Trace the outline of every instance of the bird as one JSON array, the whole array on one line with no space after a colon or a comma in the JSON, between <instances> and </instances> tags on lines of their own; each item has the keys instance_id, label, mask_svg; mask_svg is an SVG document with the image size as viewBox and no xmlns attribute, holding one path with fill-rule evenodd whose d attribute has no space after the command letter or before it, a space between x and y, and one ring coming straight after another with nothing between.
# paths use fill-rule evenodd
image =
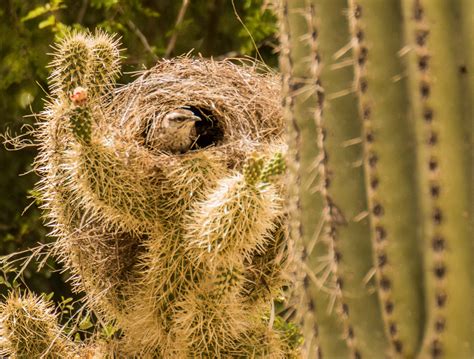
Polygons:
<instances>
[{"instance_id":1,"label":"bird","mask_svg":"<svg viewBox=\"0 0 474 359\"><path fill-rule=\"evenodd\" d=\"M156 130L150 132L147 137L147 145L155 149L173 153L184 153L188 151L198 138L195 124L202 119L195 115L191 110L180 108L167 113L163 118L161 123Z\"/></svg>"}]
</instances>

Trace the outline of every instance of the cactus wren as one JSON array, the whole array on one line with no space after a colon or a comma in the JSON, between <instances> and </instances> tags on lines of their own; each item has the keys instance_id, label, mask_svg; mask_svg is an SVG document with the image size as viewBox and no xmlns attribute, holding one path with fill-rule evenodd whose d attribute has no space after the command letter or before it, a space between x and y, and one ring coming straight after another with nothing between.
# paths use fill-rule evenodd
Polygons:
<instances>
[{"instance_id":1,"label":"cactus wren","mask_svg":"<svg viewBox=\"0 0 474 359\"><path fill-rule=\"evenodd\" d=\"M177 109L165 115L161 123L161 126L155 131L153 131L147 139L147 144L154 148L175 153L183 153L189 150L192 144L196 141L197 137L195 123L201 120L201 118L195 115L192 111L185 109Z\"/></svg>"}]
</instances>

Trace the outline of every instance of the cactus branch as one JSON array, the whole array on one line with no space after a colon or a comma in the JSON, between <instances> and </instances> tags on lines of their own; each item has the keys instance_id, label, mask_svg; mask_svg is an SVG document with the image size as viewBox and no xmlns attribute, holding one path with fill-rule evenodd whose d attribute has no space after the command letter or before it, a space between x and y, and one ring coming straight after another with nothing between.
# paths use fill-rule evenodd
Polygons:
<instances>
[{"instance_id":1,"label":"cactus branch","mask_svg":"<svg viewBox=\"0 0 474 359\"><path fill-rule=\"evenodd\" d=\"M363 280L372 268L372 251L367 218L358 221L357 217L366 210L366 196L363 167L356 165L362 157L362 141L350 143L354 139L360 139L362 135L362 127L360 122L354 120L353 114L357 112L357 99L352 90L353 76L353 66L338 67L338 64L346 62L353 63L350 53L339 57L335 56L350 40L348 19L344 13L346 6L346 0L328 1L315 1L315 15L318 26L317 50L321 63L318 67L318 77L324 90L320 104L319 115L316 119L320 133L319 138L321 150L327 153L322 163L324 181L321 191L325 198L326 234L334 255L333 266L338 285L336 290L338 295L337 312L344 326L345 338L354 358L369 358L383 356L387 348L377 295L369 290L371 285Z\"/></svg>"},{"instance_id":2,"label":"cactus branch","mask_svg":"<svg viewBox=\"0 0 474 359\"><path fill-rule=\"evenodd\" d=\"M55 314L51 303L48 303L41 298L36 297L31 294L21 295L17 293L11 293L4 303L1 305L0 310L1 314L0 319L0 332L2 339L0 353L9 357L21 359L46 357L54 359L71 358L75 358L75 352L78 348L68 339L62 333L57 321L57 315Z\"/></svg>"},{"instance_id":3,"label":"cactus branch","mask_svg":"<svg viewBox=\"0 0 474 359\"><path fill-rule=\"evenodd\" d=\"M469 192L469 155L466 150L465 133L467 125L463 119L462 86L459 74L459 60L463 57L456 54L461 50L453 39L462 28L456 29L459 23L456 19L458 2L435 2L416 0L404 2L404 8L410 46L412 50L410 59L412 75L411 89L419 149L420 191L422 196L424 229L425 276L427 317L424 340L421 355L434 357L469 357L472 320L464 313L472 313L472 303L467 294L472 283L466 268L472 260L471 242L473 232L469 230L468 215L471 207L465 194Z\"/></svg>"},{"instance_id":4,"label":"cactus branch","mask_svg":"<svg viewBox=\"0 0 474 359\"><path fill-rule=\"evenodd\" d=\"M328 245L322 238L318 230L319 215L324 207L324 202L317 190L318 184L323 179L319 178L317 153L322 156L321 150L314 138L318 134L315 122L306 119L313 119L318 109L318 94L320 90L314 75L314 67L318 65L311 48L313 31L310 26L312 4L308 1L283 1L280 8L281 38L282 47L280 61L283 74L283 98L288 125L288 135L289 151L287 159L290 179L289 207L290 215L290 233L296 241L303 268L303 273L300 279L302 304L305 308L300 308L306 340L305 351L309 357L323 356L332 357L346 357L347 351L341 335L335 335L341 328L334 314L328 314L328 308L334 296L330 264L332 256ZM323 257L327 264L325 273L330 276L320 281L312 270L320 265ZM321 290L321 287L329 288L330 294Z\"/></svg>"},{"instance_id":5,"label":"cactus branch","mask_svg":"<svg viewBox=\"0 0 474 359\"><path fill-rule=\"evenodd\" d=\"M349 10L355 67L355 85L359 101L359 111L363 124L364 164L370 216L372 241L374 250L374 261L380 263L376 267L379 297L382 304L386 333L396 354L410 356L415 354L421 337L423 318L421 288L421 264L418 260L419 254L417 226L418 210L416 200L416 186L413 174L415 166L414 158L409 153L414 147L413 134L407 118L408 98L403 77L404 69L397 54L403 45L401 9L398 1L379 2L368 0L351 0ZM397 153L398 161L393 160L393 153ZM386 258L384 262L377 261L379 257ZM408 312L412 313L411 318L405 318ZM413 258L409 262L405 261L408 257Z\"/></svg>"}]
</instances>

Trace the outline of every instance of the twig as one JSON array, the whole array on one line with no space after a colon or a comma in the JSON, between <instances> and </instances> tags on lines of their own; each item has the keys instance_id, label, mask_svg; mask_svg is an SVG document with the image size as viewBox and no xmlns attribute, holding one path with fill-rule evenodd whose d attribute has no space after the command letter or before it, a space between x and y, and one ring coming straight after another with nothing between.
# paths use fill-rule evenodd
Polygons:
<instances>
[{"instance_id":1,"label":"twig","mask_svg":"<svg viewBox=\"0 0 474 359\"><path fill-rule=\"evenodd\" d=\"M81 6L81 7L79 11L76 19L76 23L77 23L81 24L83 20L88 6L89 0L83 0Z\"/></svg>"},{"instance_id":2,"label":"twig","mask_svg":"<svg viewBox=\"0 0 474 359\"><path fill-rule=\"evenodd\" d=\"M231 0L231 3L233 8L234 14L249 36L254 47L256 52L256 54L261 62L264 63L266 63L261 55L257 45L250 31L243 21L239 14L238 13L234 0Z\"/></svg>"},{"instance_id":3,"label":"twig","mask_svg":"<svg viewBox=\"0 0 474 359\"><path fill-rule=\"evenodd\" d=\"M158 58L154 53L149 44L147 39L143 33L140 30L131 20L127 20L127 24L140 40L147 51L151 54L152 57L155 61L159 59Z\"/></svg>"},{"instance_id":4,"label":"twig","mask_svg":"<svg viewBox=\"0 0 474 359\"><path fill-rule=\"evenodd\" d=\"M181 25L183 21L188 7L190 2L189 0L183 0L182 4L177 17L174 30L172 35L170 39L165 53L165 57L168 58L174 50L176 43L180 25Z\"/></svg>"}]
</instances>

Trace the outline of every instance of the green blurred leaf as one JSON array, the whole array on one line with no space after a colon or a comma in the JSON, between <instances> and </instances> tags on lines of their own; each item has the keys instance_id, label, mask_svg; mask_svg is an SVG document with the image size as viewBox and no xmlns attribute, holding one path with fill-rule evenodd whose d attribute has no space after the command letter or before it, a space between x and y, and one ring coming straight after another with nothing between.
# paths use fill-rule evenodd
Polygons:
<instances>
[{"instance_id":1,"label":"green blurred leaf","mask_svg":"<svg viewBox=\"0 0 474 359\"><path fill-rule=\"evenodd\" d=\"M27 15L21 18L21 22L24 22L29 20L34 19L47 13L57 11L66 7L62 4L63 0L51 0L53 1L42 6L39 6L28 12ZM40 29L42 28L41 26Z\"/></svg>"},{"instance_id":2,"label":"green blurred leaf","mask_svg":"<svg viewBox=\"0 0 474 359\"><path fill-rule=\"evenodd\" d=\"M24 22L38 17L48 12L49 12L49 7L45 6L39 6L32 10L25 16L21 18L21 21Z\"/></svg>"},{"instance_id":3,"label":"green blurred leaf","mask_svg":"<svg viewBox=\"0 0 474 359\"><path fill-rule=\"evenodd\" d=\"M15 235L14 237L11 233L7 233L3 238L3 240L4 242L13 241L15 240Z\"/></svg>"},{"instance_id":4,"label":"green blurred leaf","mask_svg":"<svg viewBox=\"0 0 474 359\"><path fill-rule=\"evenodd\" d=\"M50 292L49 294L43 294L44 299L47 301L51 301L51 300L53 297L54 296L54 292Z\"/></svg>"},{"instance_id":5,"label":"green blurred leaf","mask_svg":"<svg viewBox=\"0 0 474 359\"><path fill-rule=\"evenodd\" d=\"M56 19L54 15L50 15L47 19L42 21L38 24L38 28L41 29L54 25L56 21Z\"/></svg>"},{"instance_id":6,"label":"green blurred leaf","mask_svg":"<svg viewBox=\"0 0 474 359\"><path fill-rule=\"evenodd\" d=\"M93 325L89 317L90 316L86 316L79 324L79 328L82 330L86 330L92 328L93 326Z\"/></svg>"},{"instance_id":7,"label":"green blurred leaf","mask_svg":"<svg viewBox=\"0 0 474 359\"><path fill-rule=\"evenodd\" d=\"M105 337L106 338L110 338L114 335L117 330L118 329L114 326L110 324L106 324L108 325L103 326L103 334Z\"/></svg>"},{"instance_id":8,"label":"green blurred leaf","mask_svg":"<svg viewBox=\"0 0 474 359\"><path fill-rule=\"evenodd\" d=\"M92 0L91 2L91 6L98 9L103 9L101 8L109 9L115 5L119 4L119 0Z\"/></svg>"},{"instance_id":9,"label":"green blurred leaf","mask_svg":"<svg viewBox=\"0 0 474 359\"><path fill-rule=\"evenodd\" d=\"M73 298L66 298L65 300L65 298L61 296L62 301L61 304L64 305L65 305L73 301Z\"/></svg>"}]
</instances>

